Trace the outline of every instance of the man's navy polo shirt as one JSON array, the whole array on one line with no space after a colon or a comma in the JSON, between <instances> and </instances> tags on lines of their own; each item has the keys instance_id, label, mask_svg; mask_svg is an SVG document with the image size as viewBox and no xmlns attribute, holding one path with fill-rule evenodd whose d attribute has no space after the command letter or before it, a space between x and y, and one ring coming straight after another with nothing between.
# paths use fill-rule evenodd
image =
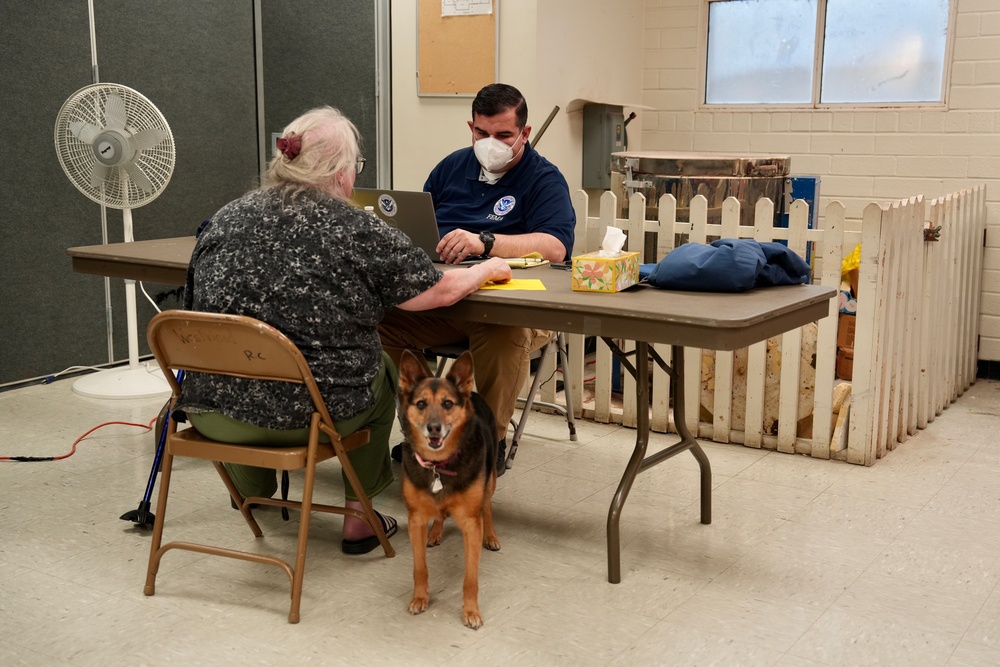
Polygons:
<instances>
[{"instance_id":1,"label":"man's navy polo shirt","mask_svg":"<svg viewBox=\"0 0 1000 667\"><path fill-rule=\"evenodd\" d=\"M457 228L476 233L487 230L497 234L521 234L539 232L550 234L560 240L566 248L566 257L571 256L575 227L575 213L571 203L567 182L557 168L529 145L525 145L523 156L518 164L493 185L479 180L481 168L471 147L461 149L444 158L431 172L423 189L432 195L439 229L442 236Z\"/></svg>"}]
</instances>

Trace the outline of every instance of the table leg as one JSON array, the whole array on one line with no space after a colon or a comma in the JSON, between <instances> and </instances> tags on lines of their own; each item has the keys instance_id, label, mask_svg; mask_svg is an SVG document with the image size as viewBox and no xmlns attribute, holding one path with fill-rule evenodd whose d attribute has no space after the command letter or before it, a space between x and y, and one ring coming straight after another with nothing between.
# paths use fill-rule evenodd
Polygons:
<instances>
[{"instance_id":1,"label":"table leg","mask_svg":"<svg viewBox=\"0 0 1000 667\"><path fill-rule=\"evenodd\" d=\"M706 524L711 524L711 466L707 456L687 427L684 406L684 361L683 346L671 346L672 366L675 372L671 377L671 384L673 399L675 425L681 438L680 442L664 451L676 450L670 456L681 451L681 445L685 449L689 449L699 463L700 475L701 523ZM651 456L649 465L654 465L657 461Z\"/></svg>"},{"instance_id":2,"label":"table leg","mask_svg":"<svg viewBox=\"0 0 1000 667\"><path fill-rule=\"evenodd\" d=\"M619 583L621 579L620 564L620 534L619 525L621 512L635 478L641 469L647 447L649 434L648 396L649 372L648 343L636 342L636 361L633 374L636 381L636 403L637 409L636 444L618 488L613 498L609 511L607 525L608 565L608 577L610 583ZM630 368L623 358L623 367ZM621 350L614 350L618 355Z\"/></svg>"},{"instance_id":3,"label":"table leg","mask_svg":"<svg viewBox=\"0 0 1000 667\"><path fill-rule=\"evenodd\" d=\"M637 409L636 444L609 509L607 526L608 564L608 579L610 583L621 583L620 548L620 518L623 507L636 476L641 472L685 450L690 450L698 462L700 471L701 523L711 524L711 467L707 456L688 429L685 421L684 406L684 374L683 347L671 346L671 366L667 366L654 351L653 355L658 364L670 374L675 425L681 438L679 442L647 457L646 452L649 439L649 343L636 342L635 365L630 364L626 354L612 341L605 339L620 362L636 379L636 401Z\"/></svg>"}]
</instances>

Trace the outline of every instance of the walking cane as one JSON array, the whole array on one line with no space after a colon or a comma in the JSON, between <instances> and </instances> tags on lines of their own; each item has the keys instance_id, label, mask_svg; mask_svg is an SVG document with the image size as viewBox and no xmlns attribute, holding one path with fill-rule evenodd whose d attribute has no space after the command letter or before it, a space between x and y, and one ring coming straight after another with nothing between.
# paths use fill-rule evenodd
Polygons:
<instances>
[{"instance_id":1,"label":"walking cane","mask_svg":"<svg viewBox=\"0 0 1000 667\"><path fill-rule=\"evenodd\" d=\"M167 429L171 415L170 407L173 397L167 401L157 421L158 425L162 419L162 425L159 431L157 448L143 498L140 502L137 509L129 511L120 516L121 520L130 521L141 527L152 527L156 516L150 511L151 505L151 498L157 475L164 450ZM177 376L178 384L183 382L184 370L179 370Z\"/></svg>"}]
</instances>

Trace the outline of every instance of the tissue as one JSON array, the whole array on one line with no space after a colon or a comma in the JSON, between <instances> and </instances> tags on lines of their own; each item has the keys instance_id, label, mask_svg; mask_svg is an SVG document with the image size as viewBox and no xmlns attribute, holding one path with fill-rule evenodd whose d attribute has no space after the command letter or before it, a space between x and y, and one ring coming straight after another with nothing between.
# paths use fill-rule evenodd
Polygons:
<instances>
[{"instance_id":1,"label":"tissue","mask_svg":"<svg viewBox=\"0 0 1000 667\"><path fill-rule=\"evenodd\" d=\"M608 293L619 292L636 284L639 279L639 252L622 251L627 237L620 228L608 227L600 248L597 252L572 257L572 289L576 291L590 291Z\"/></svg>"},{"instance_id":2,"label":"tissue","mask_svg":"<svg viewBox=\"0 0 1000 667\"><path fill-rule=\"evenodd\" d=\"M607 229L600 250L595 254L600 257L614 257L620 254L627 238L624 232L620 228L609 226Z\"/></svg>"}]
</instances>

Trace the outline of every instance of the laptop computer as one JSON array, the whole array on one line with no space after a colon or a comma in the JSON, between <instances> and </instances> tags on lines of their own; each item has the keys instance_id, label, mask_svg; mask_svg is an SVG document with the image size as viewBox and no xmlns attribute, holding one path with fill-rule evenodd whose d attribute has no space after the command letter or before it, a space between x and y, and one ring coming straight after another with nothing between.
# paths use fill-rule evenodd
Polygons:
<instances>
[{"instance_id":1,"label":"laptop computer","mask_svg":"<svg viewBox=\"0 0 1000 667\"><path fill-rule=\"evenodd\" d=\"M435 263L442 263L436 249L440 237L431 195L427 192L379 189L375 188L354 188L351 199L360 208L371 206L375 215L390 225L407 234L414 246L421 248ZM469 258L460 264L473 264L486 260Z\"/></svg>"},{"instance_id":2,"label":"laptop computer","mask_svg":"<svg viewBox=\"0 0 1000 667\"><path fill-rule=\"evenodd\" d=\"M372 206L374 214L390 225L404 232L415 246L424 250L433 261L440 260L436 248L440 239L431 194L426 192L359 188L354 188L351 199L360 208Z\"/></svg>"}]
</instances>

